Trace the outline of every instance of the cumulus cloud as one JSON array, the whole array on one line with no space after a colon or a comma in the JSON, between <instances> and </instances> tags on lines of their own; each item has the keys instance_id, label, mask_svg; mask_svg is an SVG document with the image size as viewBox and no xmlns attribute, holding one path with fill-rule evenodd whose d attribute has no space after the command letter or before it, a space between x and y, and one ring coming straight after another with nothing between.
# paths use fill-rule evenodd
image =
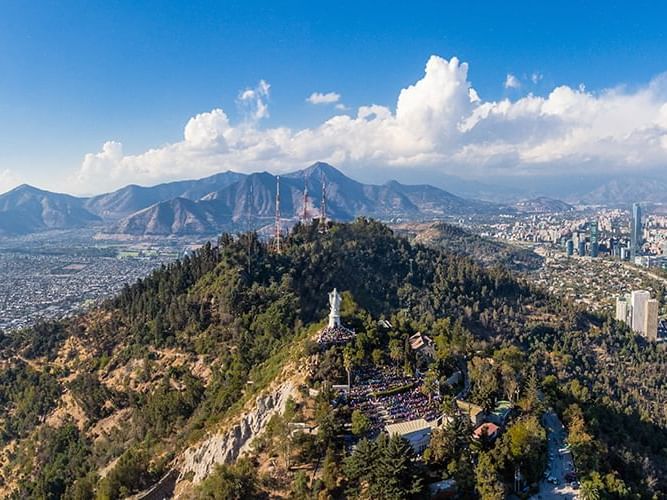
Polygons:
<instances>
[{"instance_id":1,"label":"cumulus cloud","mask_svg":"<svg viewBox=\"0 0 667 500\"><path fill-rule=\"evenodd\" d=\"M531 81L535 84L539 83L543 78L543 76L541 73L537 72L533 72L531 75Z\"/></svg>"},{"instance_id":2,"label":"cumulus cloud","mask_svg":"<svg viewBox=\"0 0 667 500\"><path fill-rule=\"evenodd\" d=\"M12 170L4 169L0 171L0 194L4 193L12 189L20 184L20 178Z\"/></svg>"},{"instance_id":3,"label":"cumulus cloud","mask_svg":"<svg viewBox=\"0 0 667 500\"><path fill-rule=\"evenodd\" d=\"M615 88L593 93L582 87L558 86L545 96L528 95L514 100L487 101L480 97L468 80L468 65L454 57L448 60L433 55L426 63L424 74L413 84L401 90L394 107L371 104L360 106L356 111L342 112L313 127L298 130L286 127L262 127L259 120L268 115L269 84L265 82L240 94L238 101L252 104L249 115L239 123L232 123L222 108L192 116L185 126L182 140L137 154L125 154L121 144L111 141L104 144L100 152L86 155L75 179L82 190L102 190L133 182L148 184L171 179L201 176L228 169L247 172L266 170L277 172L289 171L319 160L345 167L349 171L365 167L402 168L420 167L468 177L481 177L489 175L568 174L581 171L606 173L655 168L667 163L667 76L660 76L638 89Z\"/></svg>"},{"instance_id":4,"label":"cumulus cloud","mask_svg":"<svg viewBox=\"0 0 667 500\"><path fill-rule=\"evenodd\" d=\"M319 104L331 104L336 103L340 101L341 95L335 92L322 93L318 92L314 92L305 100L312 104L318 105Z\"/></svg>"},{"instance_id":5,"label":"cumulus cloud","mask_svg":"<svg viewBox=\"0 0 667 500\"><path fill-rule=\"evenodd\" d=\"M521 87L521 84L518 78L514 75L510 73L509 72L506 76L505 82L504 84L505 88L512 89L517 89Z\"/></svg>"}]
</instances>

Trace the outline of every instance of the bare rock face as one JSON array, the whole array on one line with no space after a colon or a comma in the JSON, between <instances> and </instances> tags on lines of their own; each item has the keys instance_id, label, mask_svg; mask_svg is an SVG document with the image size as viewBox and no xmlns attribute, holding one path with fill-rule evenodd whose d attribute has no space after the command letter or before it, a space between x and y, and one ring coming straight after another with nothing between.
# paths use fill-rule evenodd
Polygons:
<instances>
[{"instance_id":1,"label":"bare rock face","mask_svg":"<svg viewBox=\"0 0 667 500\"><path fill-rule=\"evenodd\" d=\"M232 428L225 432L218 433L209 437L202 442L184 451L178 482L185 477L191 475L193 484L197 484L208 476L217 464L227 464L233 462L250 449L252 441L264 431L269 421L274 414L284 412L286 403L290 396L294 397L296 393L296 387L290 382L285 382L275 391L269 394L258 397L253 410L243 415L238 422Z\"/></svg>"}]
</instances>

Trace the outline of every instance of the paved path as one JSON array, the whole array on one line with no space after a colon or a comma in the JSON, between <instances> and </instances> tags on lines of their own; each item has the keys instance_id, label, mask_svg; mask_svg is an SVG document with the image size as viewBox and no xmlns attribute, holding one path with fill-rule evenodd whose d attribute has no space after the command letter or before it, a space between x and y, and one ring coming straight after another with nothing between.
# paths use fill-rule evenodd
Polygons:
<instances>
[{"instance_id":1,"label":"paved path","mask_svg":"<svg viewBox=\"0 0 667 500\"><path fill-rule=\"evenodd\" d=\"M566 432L557 415L552 412L547 412L543 417L543 422L548 432L548 448L549 464L547 468L548 474L548 478L552 477L556 479L557 484L553 484L544 479L540 484L540 490L539 494L533 496L534 499L575 499L579 498L578 489L568 484L565 478L567 473L574 470L574 465L572 455L569 451L559 452L564 449Z\"/></svg>"}]
</instances>

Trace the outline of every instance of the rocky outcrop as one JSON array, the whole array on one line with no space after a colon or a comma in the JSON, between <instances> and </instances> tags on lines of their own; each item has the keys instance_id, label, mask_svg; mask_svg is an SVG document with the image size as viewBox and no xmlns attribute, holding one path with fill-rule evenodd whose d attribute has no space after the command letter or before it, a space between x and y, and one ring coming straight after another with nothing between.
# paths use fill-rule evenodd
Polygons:
<instances>
[{"instance_id":1,"label":"rocky outcrop","mask_svg":"<svg viewBox=\"0 0 667 500\"><path fill-rule=\"evenodd\" d=\"M274 414L283 412L288 398L296 396L296 386L291 382L285 382L277 388L274 392L258 397L252 410L244 414L236 424L229 430L215 434L207 438L202 442L186 450L183 455L178 482L187 477L195 484L206 478L217 464L231 463L250 449L253 440L264 431L269 421Z\"/></svg>"}]
</instances>

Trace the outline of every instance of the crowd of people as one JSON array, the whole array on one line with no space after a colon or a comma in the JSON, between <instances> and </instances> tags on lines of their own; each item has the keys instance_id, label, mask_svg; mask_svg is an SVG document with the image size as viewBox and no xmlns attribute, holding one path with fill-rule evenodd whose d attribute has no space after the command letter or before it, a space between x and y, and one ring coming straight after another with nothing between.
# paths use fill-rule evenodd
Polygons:
<instances>
[{"instance_id":1,"label":"crowd of people","mask_svg":"<svg viewBox=\"0 0 667 500\"><path fill-rule=\"evenodd\" d=\"M440 416L441 398L437 395L432 395L431 400L422 392L421 388L423 381L419 376L405 376L397 368L387 367L380 369L370 366L365 366L356 369L353 377L354 381L346 396L338 401L340 405L345 403L353 410L359 410L367 416L371 424L370 435L375 435L382 431L386 425L395 423L423 418L430 422Z\"/></svg>"},{"instance_id":2,"label":"crowd of people","mask_svg":"<svg viewBox=\"0 0 667 500\"><path fill-rule=\"evenodd\" d=\"M386 423L394 423L404 421L408 421L423 418L428 421L435 420L440 414L440 408L441 402L439 396L433 395L430 402L427 396L422 393L420 380L419 384L405 392L381 397L377 398L380 405L385 411Z\"/></svg>"},{"instance_id":3,"label":"crowd of people","mask_svg":"<svg viewBox=\"0 0 667 500\"><path fill-rule=\"evenodd\" d=\"M436 394L431 395L431 399L422 392L423 380L421 376L407 376L398 367L365 365L354 368L351 387L333 401L335 405L348 405L351 411L357 410L361 412L370 420L370 436L376 436L389 424L423 418L430 422L440 416L441 398ZM320 333L317 341L321 348L326 349L330 347L344 345L354 339L354 331L341 326L325 327Z\"/></svg>"},{"instance_id":4,"label":"crowd of people","mask_svg":"<svg viewBox=\"0 0 667 500\"><path fill-rule=\"evenodd\" d=\"M337 345L344 345L353 339L355 334L353 330L348 329L342 326L336 326L332 327L327 327L320 331L317 342L324 349Z\"/></svg>"}]
</instances>

